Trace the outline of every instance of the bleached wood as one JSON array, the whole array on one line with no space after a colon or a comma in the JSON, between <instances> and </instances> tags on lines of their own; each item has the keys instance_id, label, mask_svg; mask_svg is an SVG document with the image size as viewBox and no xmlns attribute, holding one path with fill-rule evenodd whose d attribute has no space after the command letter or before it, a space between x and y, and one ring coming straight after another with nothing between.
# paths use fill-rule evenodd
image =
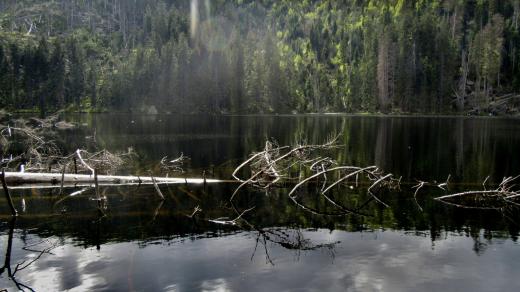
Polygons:
<instances>
[{"instance_id":1,"label":"bleached wood","mask_svg":"<svg viewBox=\"0 0 520 292\"><path fill-rule=\"evenodd\" d=\"M150 177L126 176L98 175L98 182L101 184L137 184L141 183L148 184L153 184L153 180L154 178L158 184L170 183L169 184L204 184L204 179L200 178L182 178L160 177ZM60 185L62 178L62 173L33 173L5 172L5 179L7 184L28 184L47 183ZM94 176L85 174L63 174L63 179L64 183L94 183ZM212 183L225 182L216 179L205 179L206 183Z\"/></svg>"}]
</instances>

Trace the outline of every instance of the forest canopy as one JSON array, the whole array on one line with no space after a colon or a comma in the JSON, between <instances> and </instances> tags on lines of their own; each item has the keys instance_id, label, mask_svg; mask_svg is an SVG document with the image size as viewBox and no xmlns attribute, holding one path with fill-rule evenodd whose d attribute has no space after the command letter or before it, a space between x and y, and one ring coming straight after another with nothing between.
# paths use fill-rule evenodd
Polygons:
<instances>
[{"instance_id":1,"label":"forest canopy","mask_svg":"<svg viewBox=\"0 0 520 292\"><path fill-rule=\"evenodd\" d=\"M275 0L135 0L2 0L0 4L0 107L15 110L38 110L42 112L59 109L82 110L110 110L156 112L266 113L315 112L424 112L481 111L501 97L520 91L520 41L519 30L520 0L370 0L279 1Z\"/></svg>"}]
</instances>

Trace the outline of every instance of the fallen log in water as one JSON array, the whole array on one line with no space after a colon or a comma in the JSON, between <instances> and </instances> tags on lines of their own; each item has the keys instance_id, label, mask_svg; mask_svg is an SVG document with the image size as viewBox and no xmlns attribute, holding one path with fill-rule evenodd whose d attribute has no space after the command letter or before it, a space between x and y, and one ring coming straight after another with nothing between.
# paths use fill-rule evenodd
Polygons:
<instances>
[{"instance_id":1,"label":"fallen log in water","mask_svg":"<svg viewBox=\"0 0 520 292\"><path fill-rule=\"evenodd\" d=\"M5 180L7 184L14 185L37 184L41 183L54 185L59 188L63 180L64 185L71 184L94 184L94 175L82 174L40 173L5 172ZM193 184L216 183L221 183L226 181L216 179L194 178L147 177L133 176L124 176L98 175L97 180L100 185L146 184L153 184L155 179L156 184Z\"/></svg>"},{"instance_id":2,"label":"fallen log in water","mask_svg":"<svg viewBox=\"0 0 520 292\"><path fill-rule=\"evenodd\" d=\"M520 206L518 200L520 197L520 190L515 182L520 179L520 175L513 177L504 177L502 181L496 189L490 190L486 189L486 183L489 178L488 176L481 185L485 188L482 190L475 190L465 191L453 194L450 194L434 198L438 201L450 205L463 208L474 209L493 209L500 210L506 207L513 206Z\"/></svg>"}]
</instances>

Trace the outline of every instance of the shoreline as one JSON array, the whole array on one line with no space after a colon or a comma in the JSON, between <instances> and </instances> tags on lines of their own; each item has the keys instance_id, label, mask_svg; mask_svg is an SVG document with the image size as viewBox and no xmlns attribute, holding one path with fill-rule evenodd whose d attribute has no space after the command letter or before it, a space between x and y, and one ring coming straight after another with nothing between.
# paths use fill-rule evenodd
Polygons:
<instances>
[{"instance_id":1,"label":"shoreline","mask_svg":"<svg viewBox=\"0 0 520 292\"><path fill-rule=\"evenodd\" d=\"M434 113L407 113L401 112L391 113L369 112L355 112L351 113L347 112L321 112L317 113L313 112L305 113L214 113L208 112L186 113L177 113L173 112L155 113L120 111L64 111L60 114L71 115L101 115L106 114L152 116L166 116L170 115L189 116L210 116L233 117L267 117L271 116L284 117L322 117L327 116L360 117L402 118L495 118L520 119L520 113L509 115L473 115L466 113L442 113L438 114ZM16 111L8 112L6 111L7 114L16 115L27 115L32 116L41 114L39 111ZM50 112L46 115L52 115L58 112Z\"/></svg>"}]
</instances>

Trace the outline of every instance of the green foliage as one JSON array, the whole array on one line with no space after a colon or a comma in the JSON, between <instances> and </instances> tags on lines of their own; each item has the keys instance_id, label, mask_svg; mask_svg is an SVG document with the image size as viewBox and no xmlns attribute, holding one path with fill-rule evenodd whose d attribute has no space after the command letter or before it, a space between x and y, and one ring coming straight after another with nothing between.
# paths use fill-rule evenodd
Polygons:
<instances>
[{"instance_id":1,"label":"green foliage","mask_svg":"<svg viewBox=\"0 0 520 292\"><path fill-rule=\"evenodd\" d=\"M466 80L463 104L468 108L486 104L493 95L520 90L520 36L519 31L520 5L518 0L496 1L480 0L476 2L461 0L411 1L407 0L335 1L257 1L245 0L197 1L149 0L135 1L113 0L88 0L24 1L3 1L0 12L0 106L15 109L38 108L42 111L73 106L77 109L96 108L141 111L153 106L164 112L225 112L244 113L345 111L350 112L396 111L443 112L454 110L453 98L462 78L463 52L467 52L470 65Z\"/></svg>"}]
</instances>

